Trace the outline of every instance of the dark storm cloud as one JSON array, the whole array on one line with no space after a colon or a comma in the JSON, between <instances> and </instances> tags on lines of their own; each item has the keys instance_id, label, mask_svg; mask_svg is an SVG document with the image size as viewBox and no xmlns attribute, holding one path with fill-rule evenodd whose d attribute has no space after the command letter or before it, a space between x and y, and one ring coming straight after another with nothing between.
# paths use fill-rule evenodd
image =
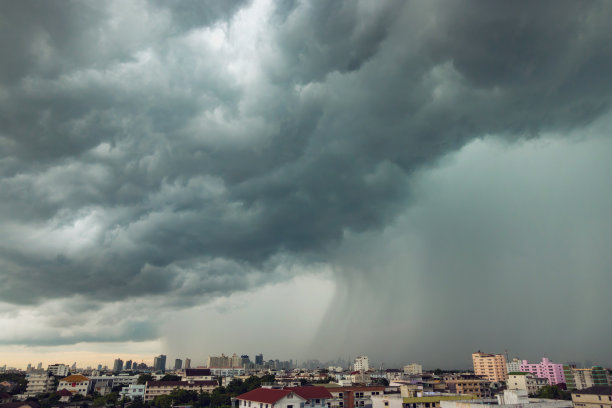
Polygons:
<instances>
[{"instance_id":1,"label":"dark storm cloud","mask_svg":"<svg viewBox=\"0 0 612 408\"><path fill-rule=\"evenodd\" d=\"M237 12L252 4L245 2L155 2L147 3L25 2L1 4L3 62L0 66L0 213L5 238L0 246L1 300L14 303L33 303L77 293L109 301L147 295L184 294L186 304L265 282L265 278L245 279L255 273L269 274L282 263L324 259L346 233L373 230L386 226L406 203L405 177L474 139L493 132L513 139L552 130L565 130L585 125L609 109L612 91L611 6L606 2L370 2L328 2L278 2L260 29L262 35L250 44L231 28L239 24ZM215 44L218 35L227 37L232 46Z\"/></svg>"}]
</instances>

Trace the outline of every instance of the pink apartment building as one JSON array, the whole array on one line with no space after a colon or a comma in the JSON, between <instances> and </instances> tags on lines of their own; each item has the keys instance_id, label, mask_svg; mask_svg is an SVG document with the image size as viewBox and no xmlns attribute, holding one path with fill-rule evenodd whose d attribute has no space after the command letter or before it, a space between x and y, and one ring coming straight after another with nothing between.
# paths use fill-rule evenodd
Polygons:
<instances>
[{"instance_id":1,"label":"pink apartment building","mask_svg":"<svg viewBox=\"0 0 612 408\"><path fill-rule=\"evenodd\" d=\"M563 368L563 364L552 363L548 358L543 358L541 363L534 363L530 364L527 360L523 360L520 366L521 372L528 372L533 374L539 378L546 378L551 386L562 383L565 383L565 378Z\"/></svg>"}]
</instances>

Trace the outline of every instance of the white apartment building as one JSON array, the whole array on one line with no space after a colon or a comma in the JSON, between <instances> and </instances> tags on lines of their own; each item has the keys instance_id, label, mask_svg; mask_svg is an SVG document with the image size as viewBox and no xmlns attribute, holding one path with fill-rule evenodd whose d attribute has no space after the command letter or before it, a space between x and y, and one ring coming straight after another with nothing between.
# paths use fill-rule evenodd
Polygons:
<instances>
[{"instance_id":1,"label":"white apartment building","mask_svg":"<svg viewBox=\"0 0 612 408\"><path fill-rule=\"evenodd\" d=\"M360 371L365 372L365 371L369 370L369 360L367 356L359 356L355 359L354 364L354 371Z\"/></svg>"},{"instance_id":2,"label":"white apartment building","mask_svg":"<svg viewBox=\"0 0 612 408\"><path fill-rule=\"evenodd\" d=\"M40 394L54 392L55 388L54 377L47 372L40 374L30 374L27 379L28 380L27 387L25 394L27 397L34 396Z\"/></svg>"},{"instance_id":3,"label":"white apartment building","mask_svg":"<svg viewBox=\"0 0 612 408\"><path fill-rule=\"evenodd\" d=\"M520 372L520 365L522 364L522 360L521 360L517 358L513 358L512 360L507 362L507 371L508 373L513 372Z\"/></svg>"},{"instance_id":4,"label":"white apartment building","mask_svg":"<svg viewBox=\"0 0 612 408\"><path fill-rule=\"evenodd\" d=\"M60 377L64 377L68 376L70 370L69 366L68 366L64 364L54 364L48 366L47 371L53 375L54 376Z\"/></svg>"},{"instance_id":5,"label":"white apartment building","mask_svg":"<svg viewBox=\"0 0 612 408\"><path fill-rule=\"evenodd\" d=\"M144 402L145 396L146 385L142 384L131 384L125 388L124 386L120 392L120 397L122 398L126 397L130 398L130 400L134 401L136 397L140 397Z\"/></svg>"},{"instance_id":6,"label":"white apartment building","mask_svg":"<svg viewBox=\"0 0 612 408\"><path fill-rule=\"evenodd\" d=\"M403 368L404 374L409 375L422 375L423 369L421 364L413 363L406 365Z\"/></svg>"},{"instance_id":7,"label":"white apartment building","mask_svg":"<svg viewBox=\"0 0 612 408\"><path fill-rule=\"evenodd\" d=\"M89 393L92 385L92 381L88 378L82 375L73 375L63 378L59 381L58 390L62 390L64 389L74 394L79 394L85 396Z\"/></svg>"}]
</instances>

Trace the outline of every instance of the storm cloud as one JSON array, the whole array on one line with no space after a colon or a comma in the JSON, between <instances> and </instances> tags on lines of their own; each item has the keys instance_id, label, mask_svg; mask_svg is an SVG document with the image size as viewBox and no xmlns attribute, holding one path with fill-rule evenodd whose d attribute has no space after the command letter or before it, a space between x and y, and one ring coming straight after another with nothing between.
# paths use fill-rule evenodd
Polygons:
<instances>
[{"instance_id":1,"label":"storm cloud","mask_svg":"<svg viewBox=\"0 0 612 408\"><path fill-rule=\"evenodd\" d=\"M100 305L149 299L158 307L183 308L205 303L211 299L287 279L288 271L321 263L338 266L338 278L356 282L375 271L345 268L347 237L383 231L395 224L405 208L418 201L410 182L416 173L437 167L441 159L480 138L491 137L511 141L536 139L543 133L566 135L586 128L609 112L612 92L611 4L605 1L572 2L390 1L117 2L0 2L0 44L3 55L0 71L0 215L3 239L0 245L0 299L8 305L33 308L46 302L78 296ZM134 341L159 335L146 325ZM65 337L67 342L92 341L85 331L82 336ZM16 343L27 342L23 337L8 337Z\"/></svg>"}]
</instances>

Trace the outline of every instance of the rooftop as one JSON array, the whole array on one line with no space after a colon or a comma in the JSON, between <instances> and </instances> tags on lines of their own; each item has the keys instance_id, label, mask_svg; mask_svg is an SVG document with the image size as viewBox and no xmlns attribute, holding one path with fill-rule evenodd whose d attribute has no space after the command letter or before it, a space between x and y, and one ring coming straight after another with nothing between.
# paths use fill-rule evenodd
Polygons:
<instances>
[{"instance_id":1,"label":"rooftop","mask_svg":"<svg viewBox=\"0 0 612 408\"><path fill-rule=\"evenodd\" d=\"M572 394L579 394L577 395L584 394L605 395L612 395L612 386L595 386L584 389L573 391L572 390Z\"/></svg>"}]
</instances>

